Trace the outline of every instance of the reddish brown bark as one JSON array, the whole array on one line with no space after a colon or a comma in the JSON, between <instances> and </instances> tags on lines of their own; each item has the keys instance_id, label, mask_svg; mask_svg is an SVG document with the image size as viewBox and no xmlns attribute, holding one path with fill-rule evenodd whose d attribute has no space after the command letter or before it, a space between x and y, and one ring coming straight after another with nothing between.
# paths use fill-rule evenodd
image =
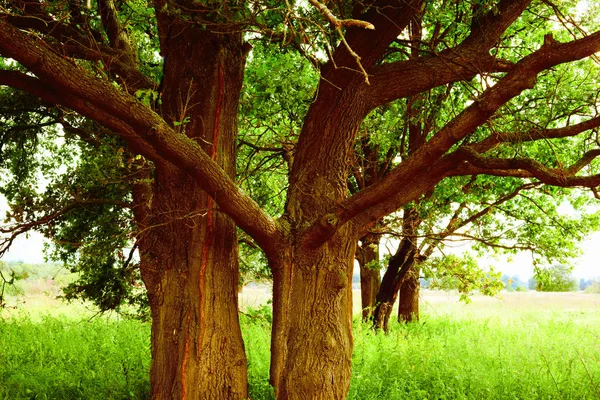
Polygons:
<instances>
[{"instance_id":1,"label":"reddish brown bark","mask_svg":"<svg viewBox=\"0 0 600 400\"><path fill-rule=\"evenodd\" d=\"M152 314L152 351L151 386L153 399L247 399L247 381L246 358L237 313L238 264L236 229L230 217L218 211L212 198L207 195L187 173L165 163L156 163L152 196L145 195L147 210L140 247L143 276L148 292ZM169 35L161 38L166 59L159 112L174 127L202 144L206 153L221 166L230 177L235 176L235 153L238 99L241 88L243 61L242 42L239 34L211 34L190 28L187 24L170 21Z\"/></svg>"},{"instance_id":2,"label":"reddish brown bark","mask_svg":"<svg viewBox=\"0 0 600 400\"><path fill-rule=\"evenodd\" d=\"M274 261L274 316L271 349L271 381L278 399L345 399L349 388L353 345L352 330L352 274L355 237L353 232L343 229L326 244L317 248L307 246L299 247L289 246L281 253L284 258Z\"/></svg>"},{"instance_id":3,"label":"reddish brown bark","mask_svg":"<svg viewBox=\"0 0 600 400\"><path fill-rule=\"evenodd\" d=\"M384 274L379 291L377 295L376 306L373 317L373 327L376 329L381 329L387 332L389 320L393 306L396 300L403 281L413 268L417 260L418 250L416 240L414 235L416 228L421 221L417 213L414 208L407 207L404 209L403 224L403 238L400 243L396 252L390 259L388 266Z\"/></svg>"},{"instance_id":4,"label":"reddish brown bark","mask_svg":"<svg viewBox=\"0 0 600 400\"><path fill-rule=\"evenodd\" d=\"M152 361L150 374L152 399L243 399L247 397L247 380L246 361L237 312L238 267L235 226L229 218L217 212L209 219L206 207L209 202L206 194L195 189L195 184L179 171L157 171L157 197L153 199L154 222L161 225L150 229L142 242L141 250L142 272L148 291L152 316ZM189 190L182 196L181 188Z\"/></svg>"},{"instance_id":5,"label":"reddish brown bark","mask_svg":"<svg viewBox=\"0 0 600 400\"><path fill-rule=\"evenodd\" d=\"M587 57L600 49L600 32L562 45L551 40L514 65L498 62L489 51L530 1L502 0L490 12L473 16L470 34L462 44L410 60L383 62L385 50L401 33L423 2L383 0L355 7L355 16L373 24L376 29L348 28L344 42L334 51L333 60L320 69L322 79L299 138L290 178L286 208L278 224L237 187L231 171L237 102L241 80L241 31L253 23L236 20L239 11L228 2L173 4L158 0L154 3L165 64L165 79L162 86L163 106L158 114L131 95L139 87L148 87L131 54L133 50L121 37L125 30L112 28L119 20L104 6L103 32L80 32L78 25L54 20L50 14L28 16L28 11L12 6L14 19L0 18L0 55L17 60L29 73L0 71L0 79L92 118L122 137L133 151L142 154L157 165L154 196L145 196L152 203L142 224L146 233L140 245L144 277L157 323L152 332L156 360L152 366L154 398L189 397L225 398L243 393L244 380L233 382L239 363L240 342L216 331L223 326L230 327L230 318L212 317L211 312L228 314L235 305L235 263L229 257L234 250L233 227L214 207L230 216L266 251L275 277L271 378L279 398L344 398L348 391L352 348L350 279L356 239L372 224L430 190L440 180L453 173L478 173L505 167L504 175L523 176L523 170L543 181L563 185L599 186L600 176L578 177L570 170L541 170L537 164L500 160L496 164L483 161L477 152L454 149L508 101L534 85L538 73L559 64ZM436 86L469 79L489 71L509 71L441 129L432 134L422 148L400 163L386 178L347 199L348 161L361 120L375 107L398 98L415 95ZM406 272L415 246L406 238L397 270ZM72 57L107 65L107 71L91 73ZM80 42L87 52L76 54L69 47ZM200 23L213 16L222 22ZM64 27L85 34L72 36ZM231 303L211 305L231 297ZM238 336L236 328L226 333ZM209 365L219 366L214 374Z\"/></svg>"}]
</instances>

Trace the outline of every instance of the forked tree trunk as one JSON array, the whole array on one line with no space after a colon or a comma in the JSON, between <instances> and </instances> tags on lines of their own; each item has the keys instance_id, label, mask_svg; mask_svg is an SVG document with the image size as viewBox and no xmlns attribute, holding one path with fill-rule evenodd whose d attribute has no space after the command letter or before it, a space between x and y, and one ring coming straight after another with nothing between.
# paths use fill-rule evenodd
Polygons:
<instances>
[{"instance_id":1,"label":"forked tree trunk","mask_svg":"<svg viewBox=\"0 0 600 400\"><path fill-rule=\"evenodd\" d=\"M395 254L391 257L387 268L381 283L380 289L377 295L376 306L373 318L373 326L376 330L381 329L387 332L389 319L391 315L392 308L396 300L401 286L406 276L412 269L416 261L418 251L416 239L414 238L415 230L421 221L415 209L411 207L405 207L403 219L403 237Z\"/></svg>"},{"instance_id":2,"label":"forked tree trunk","mask_svg":"<svg viewBox=\"0 0 600 400\"><path fill-rule=\"evenodd\" d=\"M328 243L318 248L290 246L284 256L275 263L274 286L274 320L272 342L271 383L275 387L277 399L345 399L349 388L353 345L352 332L352 278L355 237L346 228L342 228Z\"/></svg>"},{"instance_id":3,"label":"forked tree trunk","mask_svg":"<svg viewBox=\"0 0 600 400\"><path fill-rule=\"evenodd\" d=\"M214 201L184 172L166 163L156 165L152 193L146 196L147 215L144 219L140 247L142 275L148 291L152 316L152 338L151 395L152 399L247 399L247 374L246 359L237 313L238 264L236 228L231 219L217 210ZM231 177L235 176L235 155L239 96L242 82L244 58L240 33L211 33L175 19L168 22L168 29L160 30L162 47L166 52L160 104L158 110L176 129L202 145L204 149Z\"/></svg>"},{"instance_id":4,"label":"forked tree trunk","mask_svg":"<svg viewBox=\"0 0 600 400\"><path fill-rule=\"evenodd\" d=\"M381 283L380 270L374 263L379 261L379 235L368 234L361 238L361 243L360 250L357 249L357 258L360 270L361 298L361 303L362 317L363 321L368 321L372 315L376 304L376 297Z\"/></svg>"},{"instance_id":5,"label":"forked tree trunk","mask_svg":"<svg viewBox=\"0 0 600 400\"><path fill-rule=\"evenodd\" d=\"M415 259L415 247L409 239L403 239L400 244L399 248L395 255L391 257L379 291L377 295L376 306L373 316L373 327L376 329L382 329L384 332L388 332L388 325L393 306L397 298L402 282L413 266Z\"/></svg>"},{"instance_id":6,"label":"forked tree trunk","mask_svg":"<svg viewBox=\"0 0 600 400\"><path fill-rule=\"evenodd\" d=\"M405 277L400 287L398 305L398 322L410 322L414 320L419 320L419 292L420 288L419 273L419 268L413 267Z\"/></svg>"}]
</instances>

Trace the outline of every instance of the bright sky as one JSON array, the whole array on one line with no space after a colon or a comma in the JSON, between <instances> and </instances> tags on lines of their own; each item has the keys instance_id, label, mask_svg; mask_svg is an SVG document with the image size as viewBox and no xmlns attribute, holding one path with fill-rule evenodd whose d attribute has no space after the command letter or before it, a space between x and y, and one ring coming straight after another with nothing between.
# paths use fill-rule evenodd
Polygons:
<instances>
[{"instance_id":1,"label":"bright sky","mask_svg":"<svg viewBox=\"0 0 600 400\"><path fill-rule=\"evenodd\" d=\"M577 279L584 278L600 277L600 232L595 232L586 240L582 243L580 247L583 253L579 258L573 261L574 268L573 274ZM513 256L511 261L506 257L494 258L484 261L481 264L493 265L497 269L508 275L513 276L518 275L522 280L526 280L533 275L533 266L530 253L523 252Z\"/></svg>"},{"instance_id":2,"label":"bright sky","mask_svg":"<svg viewBox=\"0 0 600 400\"><path fill-rule=\"evenodd\" d=\"M600 232L596 232L589 237L581 246L584 253L579 259L574 262L575 267L573 274L577 279L584 278L600 277ZM15 241L11 249L2 259L3 261L21 260L28 263L44 263L43 248L43 239L41 235L37 233L31 233L28 238L23 236ZM506 274L512 276L518 275L521 279L525 281L531 277L533 273L533 268L530 257L528 253L522 253L513 257L511 261L504 257L495 259L491 255L489 260L481 260L481 266L491 265Z\"/></svg>"}]
</instances>

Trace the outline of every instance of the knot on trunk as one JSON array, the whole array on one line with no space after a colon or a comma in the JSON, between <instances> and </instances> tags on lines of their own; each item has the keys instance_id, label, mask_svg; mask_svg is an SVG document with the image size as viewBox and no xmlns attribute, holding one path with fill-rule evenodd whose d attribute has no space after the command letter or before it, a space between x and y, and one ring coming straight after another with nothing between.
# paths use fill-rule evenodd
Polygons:
<instances>
[{"instance_id":1,"label":"knot on trunk","mask_svg":"<svg viewBox=\"0 0 600 400\"><path fill-rule=\"evenodd\" d=\"M339 222L338 218L335 214L331 213L322 217L320 222L322 226L327 228L331 228L335 227L338 223Z\"/></svg>"},{"instance_id":2,"label":"knot on trunk","mask_svg":"<svg viewBox=\"0 0 600 400\"><path fill-rule=\"evenodd\" d=\"M329 272L330 277L331 281L331 288L335 290L336 291L340 291L346 287L348 283L348 278L347 274L343 271L334 269Z\"/></svg>"}]
</instances>

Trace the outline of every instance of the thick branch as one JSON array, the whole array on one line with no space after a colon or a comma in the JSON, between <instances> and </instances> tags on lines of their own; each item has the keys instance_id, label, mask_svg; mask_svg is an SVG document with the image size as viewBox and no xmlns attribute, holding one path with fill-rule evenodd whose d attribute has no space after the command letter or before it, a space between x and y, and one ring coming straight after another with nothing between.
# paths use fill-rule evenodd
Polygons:
<instances>
[{"instance_id":1,"label":"thick branch","mask_svg":"<svg viewBox=\"0 0 600 400\"><path fill-rule=\"evenodd\" d=\"M269 216L248 196L242 192L231 178L203 151L200 145L184 135L178 134L159 116L132 96L114 87L111 83L90 75L64 58L51 51L48 47L5 22L0 20L0 54L15 59L37 75L46 85L55 88L63 96L81 100L68 104L81 114L92 118L118 133L145 157L153 161L165 160L190 173L196 180L199 186L211 196L223 211L229 215L243 229L254 238L265 251L273 250L279 237L279 228L275 221Z\"/></svg>"},{"instance_id":2,"label":"thick branch","mask_svg":"<svg viewBox=\"0 0 600 400\"><path fill-rule=\"evenodd\" d=\"M31 30L41 34L51 36L59 42L54 45L57 52L73 57L95 62L101 60L104 66L111 72L117 73L132 94L141 89L153 88L154 84L151 80L140 72L136 54L118 20L108 24L107 33L111 41L112 48L102 44L102 36L95 32L89 31L84 34L74 26L52 20L48 15L30 16L21 16L9 14L0 14L0 18L21 29Z\"/></svg>"},{"instance_id":3,"label":"thick branch","mask_svg":"<svg viewBox=\"0 0 600 400\"><path fill-rule=\"evenodd\" d=\"M600 186L600 175L584 176L575 176L581 169L588 165L595 159L600 156L600 149L591 150L586 153L576 162L568 168L549 168L537 161L529 159L516 158L508 159L485 157L470 148L466 147L457 151L456 155L466 161L469 165L464 165L453 172L453 175L476 174L483 174L507 176L514 176L526 178L535 178L546 184L563 187L587 187L591 188Z\"/></svg>"},{"instance_id":4,"label":"thick branch","mask_svg":"<svg viewBox=\"0 0 600 400\"><path fill-rule=\"evenodd\" d=\"M600 126L600 116L580 123L560 128L537 130L520 133L497 133L489 136L483 140L476 144L468 146L479 153L484 153L492 149L502 143L522 143L545 139L551 139L571 137L575 136L583 132L596 128Z\"/></svg>"},{"instance_id":5,"label":"thick branch","mask_svg":"<svg viewBox=\"0 0 600 400\"><path fill-rule=\"evenodd\" d=\"M8 86L25 91L41 98L42 100L52 104L61 104L81 113L97 121L101 121L104 126L119 134L130 143L133 151L143 154L148 158L156 162L166 162L153 148L136 137L135 133L130 126L110 113L99 108L79 97L70 95L63 91L47 84L39 79L34 77L29 76L17 71L12 71L0 70L0 85ZM87 140L84 136L82 139Z\"/></svg>"},{"instance_id":6,"label":"thick branch","mask_svg":"<svg viewBox=\"0 0 600 400\"><path fill-rule=\"evenodd\" d=\"M485 72L502 72L511 70L511 64L490 56L489 51L500 38L504 32L522 13L531 1L515 0L502 0L497 7L497 14L491 11L480 18L478 23L473 26L471 34L465 41L455 48L446 50L436 55L401 61L389 64L384 64L369 71L373 76L370 81L371 85L366 91L365 96L371 102L373 107L401 98L416 94L440 85L472 78L478 74Z\"/></svg>"},{"instance_id":7,"label":"thick branch","mask_svg":"<svg viewBox=\"0 0 600 400\"><path fill-rule=\"evenodd\" d=\"M516 64L515 68L492 87L487 89L472 105L468 107L442 129L410 158L394 169L385 179L353 196L345 202L339 210L339 220L343 222L353 219L358 223L370 223L405 204L406 194L397 192L399 188L419 186L426 187L424 180L431 179L433 183L448 175L448 168L452 167L452 160L447 160L433 168L433 167L451 147L464 138L486 121L505 103L526 89L534 86L537 74L544 70L559 64L584 58L600 51L600 31L585 38L566 43L549 42L544 44L540 49ZM445 170L440 170L444 162L449 162ZM437 169L440 175L436 177L431 174ZM357 218L360 214L369 215L366 220L362 217Z\"/></svg>"}]
</instances>

